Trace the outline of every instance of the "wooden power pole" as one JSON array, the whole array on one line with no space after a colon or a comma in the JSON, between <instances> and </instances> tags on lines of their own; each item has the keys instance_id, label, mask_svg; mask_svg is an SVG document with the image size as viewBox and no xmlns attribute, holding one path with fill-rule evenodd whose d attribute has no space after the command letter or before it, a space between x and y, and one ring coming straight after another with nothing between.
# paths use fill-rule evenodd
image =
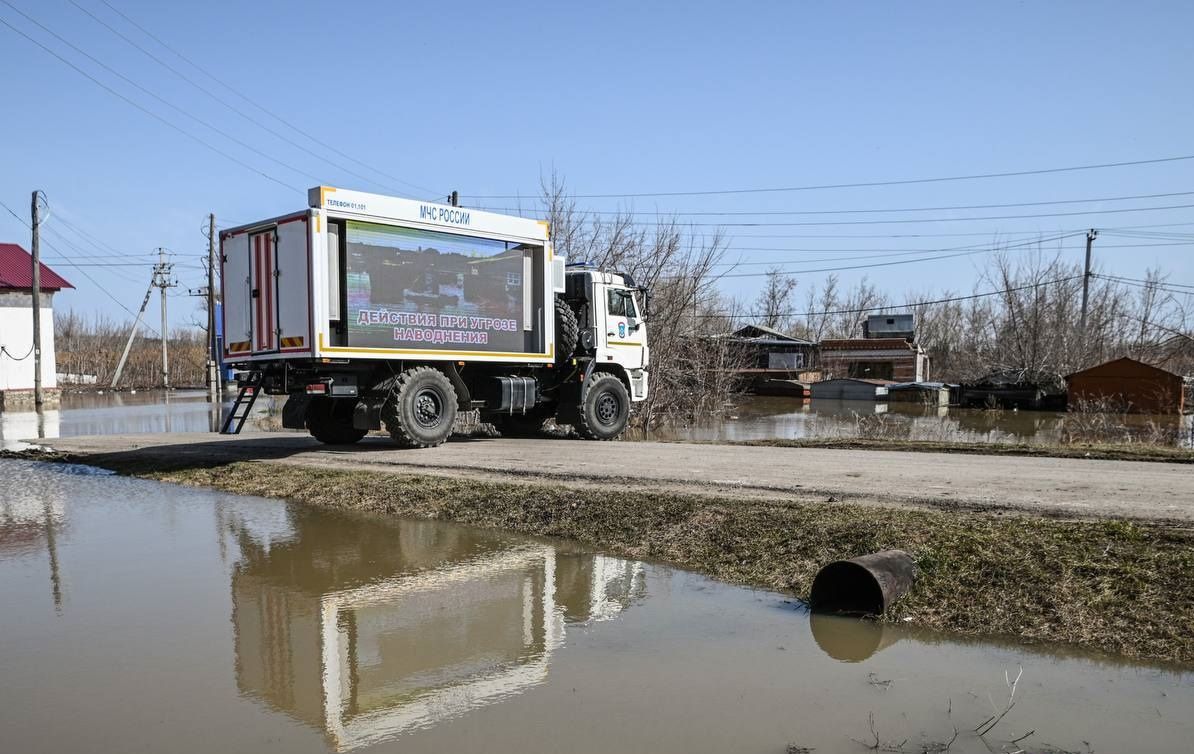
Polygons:
<instances>
[{"instance_id":1,"label":"wooden power pole","mask_svg":"<svg viewBox=\"0 0 1194 754\"><path fill-rule=\"evenodd\" d=\"M213 404L218 404L220 400L220 382L218 344L216 329L216 305L217 299L215 289L216 244L216 225L214 213L209 215L208 236L208 267L207 302L208 324L208 375L209 401Z\"/></svg>"},{"instance_id":2,"label":"wooden power pole","mask_svg":"<svg viewBox=\"0 0 1194 754\"><path fill-rule=\"evenodd\" d=\"M1087 329L1089 285L1092 274L1092 244L1098 234L1098 230L1090 229L1086 236L1085 265L1084 272L1081 305L1080 333L1084 355L1087 342Z\"/></svg>"},{"instance_id":3,"label":"wooden power pole","mask_svg":"<svg viewBox=\"0 0 1194 754\"><path fill-rule=\"evenodd\" d=\"M40 191L33 191L31 203L31 252L32 260L31 293L33 333L34 385L35 407L40 410L44 399L43 393L41 351L40 272L40 237L39 227L41 223L39 201L42 195Z\"/></svg>"}]
</instances>

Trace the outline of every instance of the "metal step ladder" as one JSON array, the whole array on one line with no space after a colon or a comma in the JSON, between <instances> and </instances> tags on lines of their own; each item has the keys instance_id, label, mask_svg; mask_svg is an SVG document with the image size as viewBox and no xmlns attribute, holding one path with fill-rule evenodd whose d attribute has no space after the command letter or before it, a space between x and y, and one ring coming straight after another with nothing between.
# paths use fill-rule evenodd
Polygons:
<instances>
[{"instance_id":1,"label":"metal step ladder","mask_svg":"<svg viewBox=\"0 0 1194 754\"><path fill-rule=\"evenodd\" d=\"M239 434L254 405L264 379L264 372L259 370L249 371L247 377L240 382L240 389L231 411L224 420L220 430L220 434Z\"/></svg>"}]
</instances>

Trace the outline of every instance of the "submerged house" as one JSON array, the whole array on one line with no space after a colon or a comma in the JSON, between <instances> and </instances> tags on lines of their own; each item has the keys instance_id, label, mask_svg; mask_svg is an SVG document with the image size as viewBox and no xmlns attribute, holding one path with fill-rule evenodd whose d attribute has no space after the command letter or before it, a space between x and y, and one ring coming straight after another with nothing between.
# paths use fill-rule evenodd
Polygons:
<instances>
[{"instance_id":1,"label":"submerged house","mask_svg":"<svg viewBox=\"0 0 1194 754\"><path fill-rule=\"evenodd\" d=\"M18 244L0 243L0 410L19 408L33 409L35 380L33 355L32 256ZM73 285L43 263L40 267L40 299L41 375L45 401L52 406L58 403L54 338L53 298L55 293Z\"/></svg>"},{"instance_id":2,"label":"submerged house","mask_svg":"<svg viewBox=\"0 0 1194 754\"><path fill-rule=\"evenodd\" d=\"M820 356L822 368L827 376L885 380L901 382L919 382L929 379L929 357L916 341L914 315L910 313L887 315L874 315L867 318L862 327L864 338L824 339L820 345Z\"/></svg>"},{"instance_id":3,"label":"submerged house","mask_svg":"<svg viewBox=\"0 0 1194 754\"><path fill-rule=\"evenodd\" d=\"M794 336L763 325L751 324L722 337L731 347L736 365L735 371L754 393L765 395L779 395L795 397L807 397L807 383L820 377L815 371L817 345L811 341Z\"/></svg>"},{"instance_id":4,"label":"submerged house","mask_svg":"<svg viewBox=\"0 0 1194 754\"><path fill-rule=\"evenodd\" d=\"M964 407L1045 410L1064 410L1066 403L1065 385L1057 375L1033 375L1025 372L1012 370L991 373L976 381L962 384L959 404Z\"/></svg>"},{"instance_id":5,"label":"submerged house","mask_svg":"<svg viewBox=\"0 0 1194 754\"><path fill-rule=\"evenodd\" d=\"M1087 403L1102 403L1112 410L1159 414L1182 413L1184 408L1184 381L1181 376L1137 360L1125 357L1094 366L1066 376L1068 400L1071 406Z\"/></svg>"}]
</instances>

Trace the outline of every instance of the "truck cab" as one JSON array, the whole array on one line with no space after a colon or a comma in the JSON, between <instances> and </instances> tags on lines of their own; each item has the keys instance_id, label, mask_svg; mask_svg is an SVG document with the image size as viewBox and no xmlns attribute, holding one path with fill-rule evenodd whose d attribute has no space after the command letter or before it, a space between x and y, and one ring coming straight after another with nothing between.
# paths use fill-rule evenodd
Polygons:
<instances>
[{"instance_id":1,"label":"truck cab","mask_svg":"<svg viewBox=\"0 0 1194 754\"><path fill-rule=\"evenodd\" d=\"M646 291L636 285L631 277L623 273L602 271L582 264L568 267L564 299L576 312L579 330L578 353L594 358L594 369L616 372L624 378L633 401L641 401L647 397L648 384L645 373L649 365L649 351L644 309Z\"/></svg>"}]
</instances>

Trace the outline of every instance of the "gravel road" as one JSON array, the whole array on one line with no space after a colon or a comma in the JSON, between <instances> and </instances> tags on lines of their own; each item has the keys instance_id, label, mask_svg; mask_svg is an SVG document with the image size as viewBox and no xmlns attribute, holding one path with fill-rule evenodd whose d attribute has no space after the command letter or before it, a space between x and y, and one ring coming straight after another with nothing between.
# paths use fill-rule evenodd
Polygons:
<instances>
[{"instance_id":1,"label":"gravel road","mask_svg":"<svg viewBox=\"0 0 1194 754\"><path fill-rule=\"evenodd\" d=\"M1194 525L1194 467L1184 464L889 451L788 448L642 442L605 443L546 439L468 439L427 450L398 450L383 438L368 438L358 445L340 449L323 446L303 434L247 433L234 437L177 433L59 438L40 442L56 450L102 460L175 461L185 458L224 460L268 460L309 466L472 477L517 482L551 482L569 485L600 485L612 490L657 489L760 499L790 498L871 504L1021 511L1078 518L1120 517Z\"/></svg>"}]
</instances>

